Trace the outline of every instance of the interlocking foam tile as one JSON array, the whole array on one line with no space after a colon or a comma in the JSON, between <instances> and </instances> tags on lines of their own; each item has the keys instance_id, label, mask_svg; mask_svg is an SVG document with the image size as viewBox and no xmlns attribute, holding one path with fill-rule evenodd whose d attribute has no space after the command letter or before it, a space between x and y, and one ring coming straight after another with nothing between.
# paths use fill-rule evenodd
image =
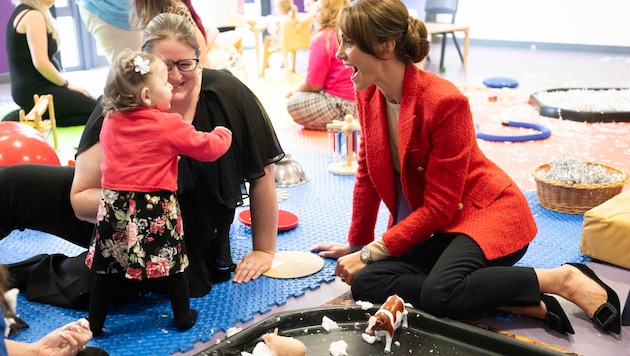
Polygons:
<instances>
[{"instance_id":1,"label":"interlocking foam tile","mask_svg":"<svg viewBox=\"0 0 630 356\"><path fill-rule=\"evenodd\" d=\"M228 282L215 285L206 297L191 299L191 306L200 312L197 323L190 331L182 332L176 331L168 298L163 295L151 294L125 304L117 303L110 308L103 336L91 341L89 345L101 347L114 356L135 355L161 355L170 354L178 350L184 352L190 350L196 342L209 342L218 331L224 331L238 323L251 321L257 313L268 313L274 305L284 305L288 298L304 295L305 291L318 288L321 284L333 281L335 261L326 259L324 268L314 275L297 279L275 279L264 277L252 282L240 285ZM310 180L299 186L283 188L289 192L289 198L279 203L280 208L296 214L301 221L295 229L278 234L277 251L308 251L312 245L324 241L344 242L351 217L351 196L355 177L334 175L328 172L327 154L308 151L292 151L292 158L300 164ZM566 262L582 262L589 259L579 253L579 242L583 216L551 212L537 205L535 192L525 192L539 227L539 234L519 264L537 267L554 267ZM74 256L84 250L55 237L44 233L28 230L23 232L15 231L0 242L0 263L16 262L39 253L63 253ZM86 310L70 310L29 302L20 294L18 304L18 313L31 326L12 338L21 341L35 341L54 328L88 315ZM231 240L234 261L238 260L251 250L251 229L235 219ZM377 237L384 231L387 221L387 211L383 206L376 229Z\"/></svg>"},{"instance_id":2,"label":"interlocking foam tile","mask_svg":"<svg viewBox=\"0 0 630 356\"><path fill-rule=\"evenodd\" d=\"M525 194L535 219L538 229L538 233L535 239L530 244L528 251L517 264L521 266L530 266L542 268L550 268L559 266L564 263L571 262L581 263L591 261L590 258L580 253L580 242L582 226L584 219L583 215L568 214L551 211L543 207L538 203L536 191L527 191Z\"/></svg>"}]
</instances>

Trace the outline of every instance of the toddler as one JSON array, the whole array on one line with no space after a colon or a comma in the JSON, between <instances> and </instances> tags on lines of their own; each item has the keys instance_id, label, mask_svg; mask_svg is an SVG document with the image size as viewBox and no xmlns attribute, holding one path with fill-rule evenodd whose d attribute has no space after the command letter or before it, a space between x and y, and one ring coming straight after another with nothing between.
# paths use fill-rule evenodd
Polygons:
<instances>
[{"instance_id":1,"label":"toddler","mask_svg":"<svg viewBox=\"0 0 630 356\"><path fill-rule=\"evenodd\" d=\"M297 7L292 0L275 0L275 8L273 14L267 17L267 30L270 36L267 40L270 41L268 47L272 50L280 47L280 41L282 37L282 30L286 22L293 19L296 19L297 13Z\"/></svg>"},{"instance_id":2,"label":"toddler","mask_svg":"<svg viewBox=\"0 0 630 356\"><path fill-rule=\"evenodd\" d=\"M101 164L101 197L94 232L85 264L95 273L89 308L89 321L94 337L101 334L109 305L114 294L126 280L159 280L164 282L169 295L176 325L179 330L188 330L196 323L197 311L190 309L188 278L185 271L189 263L183 237L183 225L177 197L178 153L202 161L215 161L227 152L231 144L232 132L224 127L217 127L211 132L199 132L176 113L169 113L173 87L169 82L169 72L176 67L181 72L200 70L198 58L182 59L176 62L165 61L151 53L125 51L120 54L110 70L104 91L103 106L105 117L100 135L103 157Z\"/></svg>"}]
</instances>

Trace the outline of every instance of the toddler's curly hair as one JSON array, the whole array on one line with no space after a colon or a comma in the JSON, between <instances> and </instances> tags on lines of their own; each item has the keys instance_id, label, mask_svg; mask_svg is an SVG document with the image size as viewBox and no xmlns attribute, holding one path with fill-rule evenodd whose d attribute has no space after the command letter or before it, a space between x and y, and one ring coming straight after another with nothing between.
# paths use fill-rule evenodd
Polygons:
<instances>
[{"instance_id":1,"label":"toddler's curly hair","mask_svg":"<svg viewBox=\"0 0 630 356\"><path fill-rule=\"evenodd\" d=\"M122 112L129 111L143 105L140 97L140 93L143 87L152 80L152 76L156 73L152 65L157 61L162 60L157 54L127 50L118 55L109 72L104 90L103 101L103 112L107 117L113 110ZM141 57L143 61L147 59L152 70L144 74L138 71L134 62L136 57Z\"/></svg>"}]
</instances>

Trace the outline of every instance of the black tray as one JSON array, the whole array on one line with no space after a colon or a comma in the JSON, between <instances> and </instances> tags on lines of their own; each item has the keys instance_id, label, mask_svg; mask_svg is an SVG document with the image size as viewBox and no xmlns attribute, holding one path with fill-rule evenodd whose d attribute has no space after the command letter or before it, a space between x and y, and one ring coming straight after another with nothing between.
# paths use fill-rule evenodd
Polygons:
<instances>
[{"instance_id":1,"label":"black tray","mask_svg":"<svg viewBox=\"0 0 630 356\"><path fill-rule=\"evenodd\" d=\"M537 95L539 93L535 93L530 95L529 104L537 109L540 115L553 118L560 118L573 121L590 122L630 122L630 112L614 111L616 112L594 112L576 111L549 106L542 102ZM595 91L602 90L624 90L629 88L560 88L556 89L549 89L542 92L551 92L575 90L591 90Z\"/></svg>"},{"instance_id":2,"label":"black tray","mask_svg":"<svg viewBox=\"0 0 630 356\"><path fill-rule=\"evenodd\" d=\"M366 312L374 314L379 306L364 311L359 305L341 305L335 306L303 309L275 314L255 324L195 355L198 356L241 356L241 351L251 352L264 334L272 331L278 326L280 336L292 336L306 344L308 356L322 356L329 355L330 344L335 341L343 340L348 344L347 353L353 356L384 355L384 340L370 344L364 341L361 335L366 327ZM409 328L397 330L393 338L390 355L456 355L460 356L473 355L566 355L557 351L449 319L435 317L413 308L407 308L409 312L408 318ZM327 332L321 326L324 315L338 323L341 328Z\"/></svg>"}]
</instances>

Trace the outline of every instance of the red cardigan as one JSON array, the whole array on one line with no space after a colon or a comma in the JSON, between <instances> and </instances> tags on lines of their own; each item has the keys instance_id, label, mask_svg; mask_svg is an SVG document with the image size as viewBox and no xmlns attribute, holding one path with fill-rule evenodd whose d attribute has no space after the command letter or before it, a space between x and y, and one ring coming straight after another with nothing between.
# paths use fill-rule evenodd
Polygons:
<instances>
[{"instance_id":1,"label":"red cardigan","mask_svg":"<svg viewBox=\"0 0 630 356\"><path fill-rule=\"evenodd\" d=\"M431 73L408 66L404 78L398 125L398 138L402 189L412 210L412 214L393 227L397 206L397 188L390 150L385 99L378 88L374 85L357 93L358 118L361 126L362 134L354 192L352 218L348 239L352 245L365 245L374 240L374 230L380 203L384 202L391 214L388 228L382 237L391 255L398 257L436 232L456 232L468 235L479 244L487 259L495 259L522 249L535 237L537 230L531 211L523 194L507 174L486 157L477 145L472 117L467 98L451 83Z\"/></svg>"},{"instance_id":2,"label":"red cardigan","mask_svg":"<svg viewBox=\"0 0 630 356\"><path fill-rule=\"evenodd\" d=\"M176 191L178 174L178 154L184 155L203 162L213 162L226 153L232 143L232 132L225 128L216 128L210 132L197 131L193 125L184 122L180 114L162 112L142 106L125 113L115 111L113 116L104 119L100 135L100 141L103 151L103 158L100 166L102 174L101 184L103 188L124 191L147 192L163 190Z\"/></svg>"}]
</instances>

